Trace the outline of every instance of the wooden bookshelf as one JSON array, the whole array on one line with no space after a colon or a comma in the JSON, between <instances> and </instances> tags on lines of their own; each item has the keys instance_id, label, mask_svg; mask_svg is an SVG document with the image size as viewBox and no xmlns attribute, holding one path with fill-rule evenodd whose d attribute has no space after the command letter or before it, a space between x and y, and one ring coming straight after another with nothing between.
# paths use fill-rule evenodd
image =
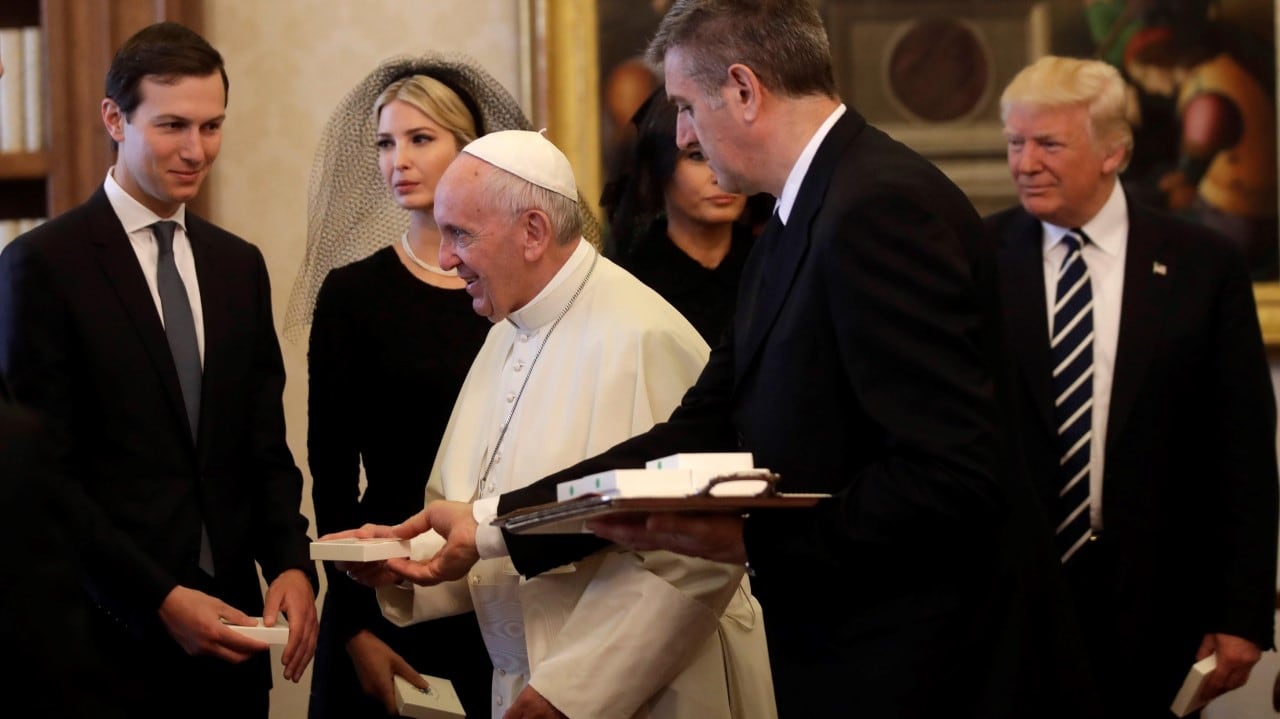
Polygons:
<instances>
[{"instance_id":1,"label":"wooden bookshelf","mask_svg":"<svg viewBox=\"0 0 1280 719\"><path fill-rule=\"evenodd\" d=\"M43 152L24 152L20 153L8 153L0 154L0 181L21 180L41 180L48 175L50 164L47 154Z\"/></svg>"},{"instance_id":2,"label":"wooden bookshelf","mask_svg":"<svg viewBox=\"0 0 1280 719\"><path fill-rule=\"evenodd\" d=\"M0 218L53 217L84 201L101 183L115 156L100 119L104 77L115 49L133 33L151 23L166 20L178 21L200 32L202 23L202 0L3 0L0 4L0 27L40 26L43 30L42 73L45 83L42 133L46 147L42 152L0 153Z\"/></svg>"}]
</instances>

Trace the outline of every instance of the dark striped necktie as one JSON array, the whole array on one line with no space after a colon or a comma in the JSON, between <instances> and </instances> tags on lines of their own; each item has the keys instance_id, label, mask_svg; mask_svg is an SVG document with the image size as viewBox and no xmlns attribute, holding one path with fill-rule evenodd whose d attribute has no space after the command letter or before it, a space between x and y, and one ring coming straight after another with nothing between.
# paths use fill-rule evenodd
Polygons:
<instances>
[{"instance_id":1,"label":"dark striped necktie","mask_svg":"<svg viewBox=\"0 0 1280 719\"><path fill-rule=\"evenodd\" d=\"M1081 230L1075 229L1060 240L1067 251L1058 274L1052 326L1051 351L1053 363L1052 381L1059 442L1060 478L1056 517L1058 522L1056 532L1061 561L1068 562L1089 539L1091 533L1090 516L1090 478L1093 395L1093 345L1094 331L1092 313L1093 299L1088 271L1081 249L1088 240Z\"/></svg>"}]
</instances>

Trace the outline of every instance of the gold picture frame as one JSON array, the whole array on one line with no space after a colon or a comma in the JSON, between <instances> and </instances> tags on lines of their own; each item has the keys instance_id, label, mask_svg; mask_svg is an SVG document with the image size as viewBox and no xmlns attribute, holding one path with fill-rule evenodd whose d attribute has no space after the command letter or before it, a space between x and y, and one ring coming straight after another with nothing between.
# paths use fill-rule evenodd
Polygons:
<instances>
[{"instance_id":1,"label":"gold picture frame","mask_svg":"<svg viewBox=\"0 0 1280 719\"><path fill-rule=\"evenodd\" d=\"M598 46L596 37L597 15L596 0L529 0L526 6L530 57L527 81L532 122L539 128L546 127L548 137L564 152L574 169L580 192L599 214L598 200L603 185L600 142Z\"/></svg>"},{"instance_id":2,"label":"gold picture frame","mask_svg":"<svg viewBox=\"0 0 1280 719\"><path fill-rule=\"evenodd\" d=\"M536 126L547 128L549 137L563 150L575 169L581 191L599 213L597 201L603 184L602 170L598 51L596 32L583 30L597 27L597 0L527 0L524 9L529 41L526 85L532 118ZM1261 282L1253 286L1263 338L1269 350L1280 353L1280 282Z\"/></svg>"}]
</instances>

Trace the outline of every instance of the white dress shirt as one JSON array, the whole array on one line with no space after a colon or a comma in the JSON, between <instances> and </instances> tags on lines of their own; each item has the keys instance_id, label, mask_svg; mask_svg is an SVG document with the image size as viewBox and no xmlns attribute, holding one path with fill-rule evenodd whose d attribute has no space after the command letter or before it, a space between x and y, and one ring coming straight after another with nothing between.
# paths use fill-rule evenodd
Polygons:
<instances>
[{"instance_id":1,"label":"white dress shirt","mask_svg":"<svg viewBox=\"0 0 1280 719\"><path fill-rule=\"evenodd\" d=\"M1094 530L1102 530L1102 488L1105 466L1105 444L1123 297L1124 271L1129 226L1126 200L1121 184L1117 181L1108 200L1099 212L1081 228L1090 239L1081 249L1090 279L1093 302L1092 316L1094 328L1093 355L1094 370L1093 383L1092 433L1090 443L1090 511L1091 525ZM1043 222L1043 257L1048 327L1052 328L1058 274L1067 250L1060 240L1071 230Z\"/></svg>"},{"instance_id":2,"label":"white dress shirt","mask_svg":"<svg viewBox=\"0 0 1280 719\"><path fill-rule=\"evenodd\" d=\"M828 117L818 129L809 141L789 173L782 192L778 199L775 210L784 226L789 219L790 213L804 179L820 145L839 119L846 111L846 107L842 102Z\"/></svg>"},{"instance_id":3,"label":"white dress shirt","mask_svg":"<svg viewBox=\"0 0 1280 719\"><path fill-rule=\"evenodd\" d=\"M188 296L196 332L199 353L203 366L205 347L205 336L199 287L193 252L185 228L185 205L180 206L171 217L161 218L131 196L117 183L110 169L104 182L104 190L111 205L129 239L153 298L160 320L163 326L163 310L157 283L157 266L159 249L151 228L154 223L164 220L174 221L177 225L173 242L173 253L176 266Z\"/></svg>"}]
</instances>

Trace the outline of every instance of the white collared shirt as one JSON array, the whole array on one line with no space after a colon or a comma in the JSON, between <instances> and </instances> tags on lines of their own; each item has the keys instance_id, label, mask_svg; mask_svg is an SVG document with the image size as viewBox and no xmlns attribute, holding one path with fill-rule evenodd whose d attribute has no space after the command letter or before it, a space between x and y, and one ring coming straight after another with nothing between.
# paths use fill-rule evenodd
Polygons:
<instances>
[{"instance_id":1,"label":"white collared shirt","mask_svg":"<svg viewBox=\"0 0 1280 719\"><path fill-rule=\"evenodd\" d=\"M190 242L185 229L185 205L180 206L171 217L161 218L127 193L115 180L109 168L104 184L104 189L113 210L120 221L129 239L149 288L159 316L163 326L163 310L157 283L157 266L159 249L150 226L161 220L170 220L177 223L173 244L173 253L176 266L185 287L191 307L202 365L204 360L205 342L202 307L194 258Z\"/></svg>"},{"instance_id":2,"label":"white collared shirt","mask_svg":"<svg viewBox=\"0 0 1280 719\"><path fill-rule=\"evenodd\" d=\"M1089 275L1093 300L1092 318L1094 326L1093 357L1094 364L1090 478L1090 508L1091 526L1096 530L1102 530L1102 488L1105 465L1105 444L1123 297L1124 271L1129 227L1126 198L1120 184L1117 180L1111 194L1101 210L1082 227L1089 240L1081 249ZM1066 247L1060 242L1069 229L1042 222L1044 273L1048 327L1052 328L1057 276L1066 254Z\"/></svg>"},{"instance_id":3,"label":"white collared shirt","mask_svg":"<svg viewBox=\"0 0 1280 719\"><path fill-rule=\"evenodd\" d=\"M775 210L784 225L788 220L800 188L819 147L832 128L846 111L846 107L842 102L828 117L818 129L809 141L793 166L784 185L782 193L779 197Z\"/></svg>"}]
</instances>

